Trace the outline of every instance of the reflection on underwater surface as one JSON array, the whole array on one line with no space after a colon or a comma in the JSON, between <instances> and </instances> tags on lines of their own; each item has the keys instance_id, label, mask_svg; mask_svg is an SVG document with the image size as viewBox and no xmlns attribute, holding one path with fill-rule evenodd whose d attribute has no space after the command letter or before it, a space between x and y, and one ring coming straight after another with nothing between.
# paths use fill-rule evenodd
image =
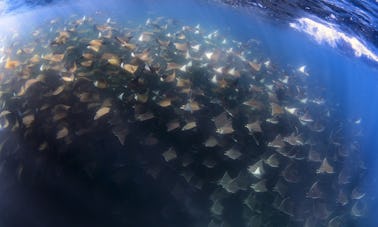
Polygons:
<instances>
[{"instance_id":1,"label":"reflection on underwater surface","mask_svg":"<svg viewBox=\"0 0 378 227\"><path fill-rule=\"evenodd\" d=\"M378 62L378 56L366 47L361 41L354 37L351 37L345 34L334 29L329 25L327 26L323 24L319 23L308 18L301 18L297 20L297 23L291 23L290 26L296 29L304 32L309 34L315 38L320 43L324 42L328 43L333 47L337 47L340 43L344 44L344 48L349 48L353 51L355 56L358 57L364 56L364 57L375 62Z\"/></svg>"},{"instance_id":2,"label":"reflection on underwater surface","mask_svg":"<svg viewBox=\"0 0 378 227\"><path fill-rule=\"evenodd\" d=\"M353 36L359 40L366 41L372 48L376 50L378 46L377 39L378 32L377 28L378 20L378 6L377 1L371 0L356 1L350 0L335 1L333 0L309 1L305 0L295 1L271 1L249 0L213 0L217 2L222 2L237 7L252 8L262 14L267 15L271 18L275 19L281 23L284 22L290 23L300 18L306 17L311 19L318 18L321 20L323 25L333 24L337 31L347 34L349 36Z\"/></svg>"},{"instance_id":3,"label":"reflection on underwater surface","mask_svg":"<svg viewBox=\"0 0 378 227\"><path fill-rule=\"evenodd\" d=\"M366 151L377 147L371 136L376 126L376 72L362 63L300 37L296 32L271 25L241 11L209 5L186 2L174 5L168 0L158 4L149 2L126 4L117 11L114 6L123 6L118 0L115 4L89 5L83 2L34 11L4 19L1 23L11 25L3 28L1 55L0 140L1 226L29 225L40 226L237 226L355 226L361 221L372 221L375 199L374 155ZM28 25L20 24L20 19L28 19ZM247 19L254 23L239 23ZM228 19L218 19L226 14ZM184 12L190 6L193 11Z\"/></svg>"}]
</instances>

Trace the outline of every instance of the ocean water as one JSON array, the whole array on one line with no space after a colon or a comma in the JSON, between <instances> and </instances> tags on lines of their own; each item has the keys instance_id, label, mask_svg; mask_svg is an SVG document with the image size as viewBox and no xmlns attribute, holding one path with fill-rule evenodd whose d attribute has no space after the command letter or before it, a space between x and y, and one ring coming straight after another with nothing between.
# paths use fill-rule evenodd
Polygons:
<instances>
[{"instance_id":1,"label":"ocean water","mask_svg":"<svg viewBox=\"0 0 378 227\"><path fill-rule=\"evenodd\" d=\"M0 155L0 226L273 226L377 226L377 183L378 67L376 2L333 1L289 3L267 3L256 1L120 1L83 1L1 2L0 33L1 116ZM171 41L166 46L158 41ZM168 81L174 71L173 83Z\"/></svg>"}]
</instances>

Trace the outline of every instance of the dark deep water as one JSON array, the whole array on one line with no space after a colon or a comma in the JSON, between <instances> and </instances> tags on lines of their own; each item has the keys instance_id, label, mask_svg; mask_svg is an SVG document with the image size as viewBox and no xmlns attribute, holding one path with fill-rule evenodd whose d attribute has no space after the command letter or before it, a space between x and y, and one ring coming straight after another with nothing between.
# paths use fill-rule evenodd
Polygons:
<instances>
[{"instance_id":1,"label":"dark deep water","mask_svg":"<svg viewBox=\"0 0 378 227\"><path fill-rule=\"evenodd\" d=\"M60 18L64 21L70 15L93 17L95 22L102 24L110 17L119 27L130 22L144 25L147 19L162 16L173 19L179 25L200 26L209 33L217 29L228 41L235 40L245 43L259 43L251 49L259 55L261 62L270 60L279 72L297 73L299 67L306 65L306 72L310 75L303 86L326 101L328 108L332 109L331 126L340 126L343 140L357 140L359 153L367 168L359 178L359 185L366 194L368 212L362 217L348 219L344 226L377 226L378 220L375 215L378 211L377 193L378 153L378 86L377 1L299 1L295 3L265 3L261 1L122 1L81 1L5 1L1 3L0 34L9 37L15 33L26 38L37 27L48 26L51 19ZM156 148L142 148L138 142L150 128L157 134L158 130L151 122L127 138L127 149L121 148L114 136L97 131L85 137L85 141L91 141L90 147L94 152L87 151L88 144L75 143L63 158L55 154L48 154L46 169L59 171L61 176L41 170L25 172L21 182L10 171L16 169L17 157L11 158L0 167L1 178L0 195L0 226L207 226L210 218L205 214L210 203L206 193L196 193L194 188L172 183L184 181L177 171L168 167L161 174L165 176L157 185L153 178L147 177L144 168L148 165L142 157ZM242 205L235 200L228 199L225 203L236 211L227 210L225 215L230 221L229 226L247 226L241 220ZM188 137L189 142L174 136L162 138L162 147L172 141L176 147L186 151L184 143L196 143L197 136ZM327 38L309 35L309 31L322 31L322 26L311 28L300 18L305 18L333 29L327 30ZM4 40L0 47L11 48L17 44ZM199 174L207 175L208 170L198 166ZM358 41L357 48L350 42L354 36ZM289 226L304 226L296 221ZM152 163L161 156L151 156ZM76 151L81 151L79 155L72 154ZM274 222L269 226L280 226ZM6 148L11 149L12 145L7 144ZM320 226L328 226L324 221ZM14 144L18 139L11 138ZM289 220L281 214L284 221ZM230 165L230 169L238 167ZM212 189L204 187L204 191ZM324 136L324 141L330 140ZM59 150L59 144L54 148Z\"/></svg>"}]
</instances>

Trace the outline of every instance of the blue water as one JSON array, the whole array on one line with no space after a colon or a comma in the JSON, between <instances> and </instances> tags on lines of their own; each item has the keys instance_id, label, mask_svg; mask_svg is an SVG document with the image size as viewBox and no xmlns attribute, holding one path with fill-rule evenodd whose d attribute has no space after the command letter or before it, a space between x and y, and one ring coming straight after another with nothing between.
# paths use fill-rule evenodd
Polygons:
<instances>
[{"instance_id":1,"label":"blue water","mask_svg":"<svg viewBox=\"0 0 378 227\"><path fill-rule=\"evenodd\" d=\"M229 40L233 39L242 42L247 42L252 39L258 41L262 60L269 60L280 68L287 68L294 73L301 65L306 65L306 70L310 75L305 86L316 89L323 88L319 93L332 107L336 109L333 118L351 124L345 124L345 137L352 137L358 132L362 132L356 136L360 142L360 154L366 162L367 170L362 183L370 199L369 212L367 217L355 221L361 226L378 226L378 218L374 214L378 213L377 197L378 187L378 87L378 62L366 56L358 57L350 45L341 42L334 46L326 42L319 42L311 35L289 26L300 18L308 18L318 21L337 25L336 30L352 37L356 37L373 53L378 55L377 48L377 2L371 1L361 1L360 5L345 1L327 1L310 7L314 11L306 10L306 3L301 4L297 7L269 7L257 1L250 1L244 5L239 2L232 7L219 1L172 1L168 0L158 1L83 1L58 1L51 4L47 1L40 4L23 5L19 2L6 8L0 20L0 33L8 33L16 28L21 34L44 24L51 19L56 18L64 19L71 14L92 16L100 23L104 23L108 17L120 24L125 23L130 20L134 22L144 24L147 18L162 16L175 19L181 24L193 26L199 25L208 31L217 30ZM339 9L344 8L344 12L335 8L327 9L331 5ZM364 33L358 33L361 27L366 28ZM346 18L352 18L353 23L346 21ZM339 19L332 19L331 13ZM41 213L38 218L45 218ZM359 120L361 123L352 123ZM33 226L46 226L37 224Z\"/></svg>"}]
</instances>

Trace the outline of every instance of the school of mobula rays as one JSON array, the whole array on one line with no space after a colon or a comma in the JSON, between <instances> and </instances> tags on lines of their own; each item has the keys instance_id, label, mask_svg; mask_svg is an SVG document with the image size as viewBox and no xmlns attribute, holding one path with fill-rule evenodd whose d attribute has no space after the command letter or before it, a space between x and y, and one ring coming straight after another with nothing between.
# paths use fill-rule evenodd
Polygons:
<instances>
[{"instance_id":1,"label":"school of mobula rays","mask_svg":"<svg viewBox=\"0 0 378 227\"><path fill-rule=\"evenodd\" d=\"M177 182L172 183L172 195L179 197L180 188L185 187L207 195L208 226L232 226L228 213L233 212L229 201L237 201L242 211L241 217L246 226L319 226L342 226L350 220L366 216L369 196L360 185L366 169L360 156L357 133L344 133L348 125L359 122L335 122L333 116L335 107L305 83L311 77L304 67L288 70L280 69L269 60L259 55L257 42L244 43L225 38L217 31L207 32L200 26L180 26L173 20L164 18L148 19L144 25L120 26L109 18L104 24L96 24L91 17L80 18L72 16L68 21L53 20L46 26L33 31L28 41L15 35L3 38L3 42L13 43L1 49L1 110L0 114L1 132L0 152L2 169L14 169L12 175L19 181L26 181L44 168L51 157L62 158L78 149L90 151L97 148L90 143L104 137L111 147L135 156L147 175L159 184L165 176L167 170L177 175ZM82 163L83 172L93 177L98 167L96 158ZM100 152L111 152L105 149Z\"/></svg>"}]
</instances>

